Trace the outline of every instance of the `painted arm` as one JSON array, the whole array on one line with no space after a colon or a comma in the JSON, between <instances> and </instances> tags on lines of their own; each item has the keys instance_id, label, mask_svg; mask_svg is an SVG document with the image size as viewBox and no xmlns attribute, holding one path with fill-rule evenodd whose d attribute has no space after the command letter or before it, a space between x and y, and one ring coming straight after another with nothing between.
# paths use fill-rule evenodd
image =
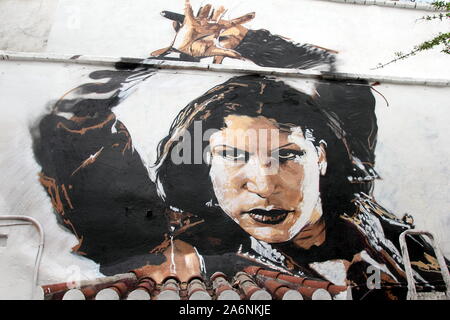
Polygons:
<instances>
[{"instance_id":1,"label":"painted arm","mask_svg":"<svg viewBox=\"0 0 450 320\"><path fill-rule=\"evenodd\" d=\"M157 50L150 54L155 57L161 57L172 51L176 51L189 57L197 58L214 57L214 63L221 63L225 57L236 59L249 60L260 66L282 68L299 68L306 69L321 65L331 65L334 61L335 51L308 44L298 44L290 41L280 36L274 35L266 30L250 30L242 25L256 17L253 12L231 20L222 19L226 11L223 6L215 10L208 4L200 8L195 16L188 0L186 0L184 15L166 11L160 13L165 17L173 21L173 25L176 32L176 36L169 47Z\"/></svg>"}]
</instances>

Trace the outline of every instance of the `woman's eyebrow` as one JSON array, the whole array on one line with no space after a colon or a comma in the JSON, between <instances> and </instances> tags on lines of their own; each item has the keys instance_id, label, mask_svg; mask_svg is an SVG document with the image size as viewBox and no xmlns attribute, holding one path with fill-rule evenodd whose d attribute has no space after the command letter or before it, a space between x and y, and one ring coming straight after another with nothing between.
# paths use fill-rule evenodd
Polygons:
<instances>
[{"instance_id":1,"label":"woman's eyebrow","mask_svg":"<svg viewBox=\"0 0 450 320\"><path fill-rule=\"evenodd\" d=\"M295 145L295 144L291 142L292 143L288 143L284 145L278 147L271 150L273 153L273 151L281 149L287 147L291 145Z\"/></svg>"},{"instance_id":2,"label":"woman's eyebrow","mask_svg":"<svg viewBox=\"0 0 450 320\"><path fill-rule=\"evenodd\" d=\"M212 148L213 152L214 152L216 148L222 147L224 148L236 150L250 154L252 154L248 152L248 151L240 149L241 148L235 148L237 147L230 146L224 144L218 145L217 145Z\"/></svg>"}]
</instances>

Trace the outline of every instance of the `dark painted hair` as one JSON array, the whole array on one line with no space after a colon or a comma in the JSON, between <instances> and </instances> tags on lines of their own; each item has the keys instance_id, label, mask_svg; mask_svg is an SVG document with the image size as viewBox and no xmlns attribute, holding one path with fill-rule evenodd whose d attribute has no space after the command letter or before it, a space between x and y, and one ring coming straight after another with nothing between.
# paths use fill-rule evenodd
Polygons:
<instances>
[{"instance_id":1,"label":"dark painted hair","mask_svg":"<svg viewBox=\"0 0 450 320\"><path fill-rule=\"evenodd\" d=\"M165 202L169 205L195 214L209 221L223 215L216 215L222 210L216 206L210 207L205 204L212 200L216 203L211 180L209 176L210 167L207 163L195 164L192 154L191 164L174 164L169 157L172 151L182 140L182 131L188 131L194 140L194 121L202 121L203 132L209 129L221 129L225 127L224 119L229 115L243 115L252 117L263 116L276 121L280 127L301 127L304 133L306 129L312 132L317 146L322 139L326 142L327 172L325 176L321 177L320 190L325 219L330 219L344 213L351 214L356 210L352 202L355 193L361 192L369 193L376 174L373 170L374 152L377 130L374 109L374 99L369 87L362 82L353 84L328 82L319 84L316 89L318 93L313 97L301 92L279 80L258 76L251 75L232 78L222 84L216 86L190 103L181 111L173 122L168 135L159 143L156 170L157 183L163 190ZM209 141L203 141L202 151L209 145Z\"/></svg>"}]
</instances>

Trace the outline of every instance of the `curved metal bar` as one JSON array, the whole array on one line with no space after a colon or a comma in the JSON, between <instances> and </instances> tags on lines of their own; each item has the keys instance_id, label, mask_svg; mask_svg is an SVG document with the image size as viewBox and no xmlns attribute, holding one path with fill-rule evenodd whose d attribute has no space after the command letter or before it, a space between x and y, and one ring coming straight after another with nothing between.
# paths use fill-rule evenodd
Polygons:
<instances>
[{"instance_id":1,"label":"curved metal bar","mask_svg":"<svg viewBox=\"0 0 450 320\"><path fill-rule=\"evenodd\" d=\"M407 277L408 287L408 291L407 300L417 300L418 297L416 289L415 282L412 271L412 268L409 256L409 254L406 242L406 235L412 235L414 234L427 236L430 240L441 270L442 277L446 285L446 295L447 299L450 299L450 273L446 264L444 256L435 242L434 237L430 232L418 230L406 230L400 234L399 238L403 259L405 270Z\"/></svg>"},{"instance_id":2,"label":"curved metal bar","mask_svg":"<svg viewBox=\"0 0 450 320\"><path fill-rule=\"evenodd\" d=\"M31 299L33 299L35 295L35 291L38 285L39 268L41 262L42 254L44 247L44 232L42 227L40 223L35 219L31 217L22 215L0 215L0 220L11 220L26 221L30 223L17 223L3 224L5 225L0 224L0 227L6 226L27 225L33 225L37 230L39 234L39 244L34 266L33 279L31 294Z\"/></svg>"}]
</instances>

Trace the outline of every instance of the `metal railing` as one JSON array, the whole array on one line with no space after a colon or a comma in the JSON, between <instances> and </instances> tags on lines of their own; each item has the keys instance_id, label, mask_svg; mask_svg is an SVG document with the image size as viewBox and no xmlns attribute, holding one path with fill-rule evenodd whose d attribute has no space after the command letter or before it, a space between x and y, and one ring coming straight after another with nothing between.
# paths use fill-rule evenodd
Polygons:
<instances>
[{"instance_id":1,"label":"metal railing","mask_svg":"<svg viewBox=\"0 0 450 320\"><path fill-rule=\"evenodd\" d=\"M33 277L33 281L31 290L31 294L30 298L34 299L37 287L38 287L39 271L43 249L44 249L44 232L42 227L40 223L35 219L31 217L22 215L0 215L0 221L22 221L19 222L0 223L0 227L6 227L17 226L30 225L34 226L37 230L39 234L39 243L34 266Z\"/></svg>"},{"instance_id":2,"label":"metal railing","mask_svg":"<svg viewBox=\"0 0 450 320\"><path fill-rule=\"evenodd\" d=\"M407 245L406 240L406 235L423 235L428 237L431 241L431 246L432 246L439 264L442 276L446 286L446 296L447 300L450 300L450 274L443 255L437 245L434 239L434 236L429 232L417 230L406 230L400 234L399 238L403 259L405 270L407 278L408 288L407 300L419 300L419 296L417 292L412 268Z\"/></svg>"}]
</instances>

